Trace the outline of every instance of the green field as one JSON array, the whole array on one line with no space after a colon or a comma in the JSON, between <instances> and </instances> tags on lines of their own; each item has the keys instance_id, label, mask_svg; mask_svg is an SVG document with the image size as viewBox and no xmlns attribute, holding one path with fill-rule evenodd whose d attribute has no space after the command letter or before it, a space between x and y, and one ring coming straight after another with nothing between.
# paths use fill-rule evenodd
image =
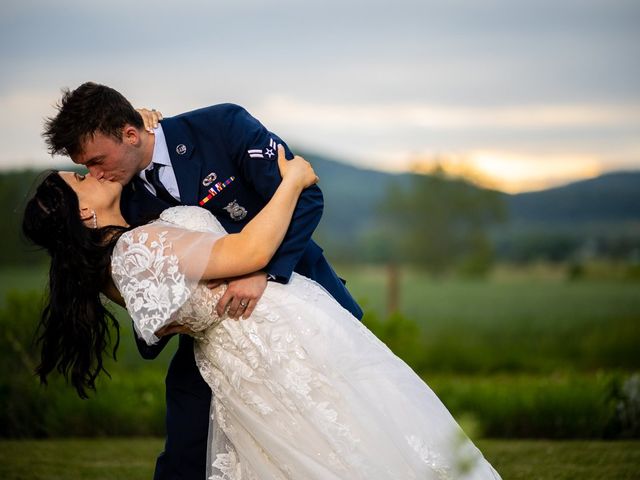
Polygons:
<instances>
[{"instance_id":1,"label":"green field","mask_svg":"<svg viewBox=\"0 0 640 480\"><path fill-rule=\"evenodd\" d=\"M611 280L567 280L562 268L539 268L526 270L500 269L487 279L433 278L414 270L401 271L401 316L386 318L386 275L381 268L338 269L349 281L348 286L368 311L365 319L379 336L419 372L457 418L470 419L480 436L507 438L603 439L640 438L640 318L640 282ZM176 341L154 362L144 362L136 351L128 319L120 312L122 340L117 363L107 362L113 379L104 378L99 382L97 394L88 401L80 401L58 378L46 389L39 387L30 374L38 356L30 344L40 302L39 296L7 295L9 291L36 290L43 285L45 269L34 269L0 270L0 370L0 437L137 436L162 435L164 408L164 375ZM145 415L136 415L137 405L145 405Z\"/></svg>"},{"instance_id":2,"label":"green field","mask_svg":"<svg viewBox=\"0 0 640 480\"><path fill-rule=\"evenodd\" d=\"M527 325L534 329L558 331L579 325L586 327L594 326L621 318L640 319L640 282L601 280L568 281L560 270L548 270L541 273L537 269L505 272L501 269L487 279L463 279L455 277L433 278L419 271L406 269L401 272L400 300L402 313L417 321L427 329L453 324L461 328L468 326L493 328L523 328ZM367 310L383 314L387 304L387 278L384 269L376 267L341 267L338 272L348 280L348 288ZM42 290L46 280L46 268L0 268L0 303L11 290Z\"/></svg>"},{"instance_id":3,"label":"green field","mask_svg":"<svg viewBox=\"0 0 640 480\"><path fill-rule=\"evenodd\" d=\"M419 325L424 335L423 347L426 353L420 370L435 373L451 372L464 373L523 372L550 374L560 371L575 371L594 372L604 370L640 371L640 356L636 354L640 345L640 283L608 280L590 280L570 281L556 271L499 271L488 279L433 278L417 271L403 270L400 277L400 313ZM344 271L350 289L368 311L383 315L387 305L387 280L384 270L369 268Z\"/></svg>"},{"instance_id":4,"label":"green field","mask_svg":"<svg viewBox=\"0 0 640 480\"><path fill-rule=\"evenodd\" d=\"M85 479L100 480L145 480L151 478L156 455L162 449L162 440L155 438L137 438L133 439L87 439L28 441L0 441L0 477L4 480L77 480ZM589 442L509 441L483 440L476 443L505 480L628 480L640 478L640 442Z\"/></svg>"},{"instance_id":5,"label":"green field","mask_svg":"<svg viewBox=\"0 0 640 480\"><path fill-rule=\"evenodd\" d=\"M46 284L47 267L4 267L0 266L0 305L4 304L6 296L9 292L18 291L43 291Z\"/></svg>"},{"instance_id":6,"label":"green field","mask_svg":"<svg viewBox=\"0 0 640 480\"><path fill-rule=\"evenodd\" d=\"M418 321L428 329L455 323L458 327L523 328L528 325L535 329L556 331L579 325L587 327L610 321L614 319L632 317L640 321L640 282L601 280L586 280L570 281L558 270L542 272L535 270L498 271L487 279L467 279L456 277L433 278L419 271L407 269L401 271L400 305L402 313ZM340 272L348 281L348 287L355 297L369 309L381 313L385 311L387 303L387 277L384 269L372 267L340 268Z\"/></svg>"}]
</instances>

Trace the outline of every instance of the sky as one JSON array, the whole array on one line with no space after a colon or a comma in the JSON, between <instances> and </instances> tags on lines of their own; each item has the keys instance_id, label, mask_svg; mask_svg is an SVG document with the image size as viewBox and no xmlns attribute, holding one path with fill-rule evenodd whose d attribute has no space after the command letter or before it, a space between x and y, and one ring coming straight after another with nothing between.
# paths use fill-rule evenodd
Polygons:
<instances>
[{"instance_id":1,"label":"sky","mask_svg":"<svg viewBox=\"0 0 640 480\"><path fill-rule=\"evenodd\" d=\"M156 108L168 116L211 104L231 102L243 105L266 126L296 148L317 152L358 166L394 172L414 170L427 171L438 162L451 172L471 175L480 182L510 192L536 190L617 170L640 170L640 2L634 0L406 0L384 1L326 0L322 2L238 0L234 1L186 0L166 4L144 0L97 2L73 0L4 0L0 8L0 169L46 168L69 160L49 157L41 135L43 119L54 114L61 87L73 88L89 80L115 87L135 105Z\"/></svg>"}]
</instances>

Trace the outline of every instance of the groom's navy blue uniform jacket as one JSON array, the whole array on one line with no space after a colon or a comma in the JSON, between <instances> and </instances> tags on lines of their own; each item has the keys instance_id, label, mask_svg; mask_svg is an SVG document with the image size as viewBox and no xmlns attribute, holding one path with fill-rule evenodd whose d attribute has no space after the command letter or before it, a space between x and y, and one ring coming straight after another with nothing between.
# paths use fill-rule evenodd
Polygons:
<instances>
[{"instance_id":1,"label":"groom's navy blue uniform jacket","mask_svg":"<svg viewBox=\"0 0 640 480\"><path fill-rule=\"evenodd\" d=\"M277 163L277 144L284 144L289 159L293 156L285 143L238 105L222 104L164 119L161 122L180 194L181 204L198 205L211 211L229 233L238 232L265 206L277 188L281 180ZM171 363L167 376L167 444L156 465L155 479L201 479L205 477L206 448L211 393L195 365L192 339L181 334L179 347ZM293 215L291 225L279 249L265 270L275 282L287 283L293 270L317 281L346 309L358 318L362 318L362 311L324 257L321 248L310 238L322 216L323 198L319 188L314 186L303 191ZM140 182L132 181L123 191L121 211L129 223L135 224L157 217L169 204L155 197ZM163 338L159 344L149 347L137 338L139 349L144 358L155 358L169 339Z\"/></svg>"}]
</instances>

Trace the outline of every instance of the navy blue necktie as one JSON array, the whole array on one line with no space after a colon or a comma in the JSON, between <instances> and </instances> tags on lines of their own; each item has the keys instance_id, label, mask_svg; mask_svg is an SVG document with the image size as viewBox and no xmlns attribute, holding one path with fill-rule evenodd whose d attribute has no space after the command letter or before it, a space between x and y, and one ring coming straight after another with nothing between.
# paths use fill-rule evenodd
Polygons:
<instances>
[{"instance_id":1,"label":"navy blue necktie","mask_svg":"<svg viewBox=\"0 0 640 480\"><path fill-rule=\"evenodd\" d=\"M171 195L160 181L159 178L159 165L154 164L151 169L145 171L145 176L147 180L154 188L156 192L156 196L166 202L174 206L181 203Z\"/></svg>"}]
</instances>

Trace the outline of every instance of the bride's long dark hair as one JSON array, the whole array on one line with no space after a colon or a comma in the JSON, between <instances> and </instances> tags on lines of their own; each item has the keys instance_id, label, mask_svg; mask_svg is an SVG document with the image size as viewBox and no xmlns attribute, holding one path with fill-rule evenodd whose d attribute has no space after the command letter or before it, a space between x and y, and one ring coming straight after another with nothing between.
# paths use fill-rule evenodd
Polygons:
<instances>
[{"instance_id":1,"label":"bride's long dark hair","mask_svg":"<svg viewBox=\"0 0 640 480\"><path fill-rule=\"evenodd\" d=\"M48 252L51 258L49 276L48 297L38 326L38 343L41 347L41 361L35 370L41 382L46 385L48 375L55 369L71 383L81 398L87 398L87 389L95 390L95 380L102 371L109 375L103 364L103 355L111 342L110 326L114 327L116 337L111 354L115 360L120 337L118 322L102 303L100 293L110 279L110 258L117 239L128 228L113 226L93 229L86 227L80 217L78 196L56 171L50 171L43 180L25 207L22 229L28 239Z\"/></svg>"}]
</instances>

